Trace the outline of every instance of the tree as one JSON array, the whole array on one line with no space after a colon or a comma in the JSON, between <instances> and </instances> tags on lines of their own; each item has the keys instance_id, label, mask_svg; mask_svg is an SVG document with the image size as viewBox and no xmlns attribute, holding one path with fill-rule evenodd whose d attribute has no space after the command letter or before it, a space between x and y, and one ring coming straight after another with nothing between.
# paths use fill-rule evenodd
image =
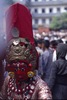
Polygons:
<instances>
[{"instance_id":1,"label":"tree","mask_svg":"<svg viewBox=\"0 0 67 100\"><path fill-rule=\"evenodd\" d=\"M62 15L58 17L54 17L50 25L50 29L57 30L63 29L67 29L67 13L66 13L62 14Z\"/></svg>"}]
</instances>

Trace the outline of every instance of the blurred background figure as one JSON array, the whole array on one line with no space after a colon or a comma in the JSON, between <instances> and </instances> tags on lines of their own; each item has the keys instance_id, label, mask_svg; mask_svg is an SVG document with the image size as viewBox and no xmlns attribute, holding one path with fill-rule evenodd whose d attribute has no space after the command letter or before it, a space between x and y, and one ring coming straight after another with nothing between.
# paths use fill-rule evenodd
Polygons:
<instances>
[{"instance_id":1,"label":"blurred background figure","mask_svg":"<svg viewBox=\"0 0 67 100\"><path fill-rule=\"evenodd\" d=\"M39 57L43 52L42 47L42 43L43 39L38 39L38 41L37 39L35 43L36 45L36 49L38 53Z\"/></svg>"},{"instance_id":2,"label":"blurred background figure","mask_svg":"<svg viewBox=\"0 0 67 100\"><path fill-rule=\"evenodd\" d=\"M51 69L50 73L49 71L50 75L48 79L48 83L47 81L49 88L50 86L51 92L52 90L53 99L57 100L61 99L59 100L66 100L67 98L67 92L66 94L67 88L67 59L66 61L65 57L67 53L67 44L61 43L59 43L56 50L57 56L57 60L52 63L50 67Z\"/></svg>"},{"instance_id":3,"label":"blurred background figure","mask_svg":"<svg viewBox=\"0 0 67 100\"><path fill-rule=\"evenodd\" d=\"M43 54L40 56L39 61L39 67L38 72L40 76L41 76L43 80L47 81L47 80L49 76L50 66L52 62L52 52L49 47L50 45L50 44L49 40L44 40L42 43Z\"/></svg>"},{"instance_id":4,"label":"blurred background figure","mask_svg":"<svg viewBox=\"0 0 67 100\"><path fill-rule=\"evenodd\" d=\"M55 61L56 59L56 49L58 42L57 44L57 40L52 40L50 43L50 48L53 53L52 61Z\"/></svg>"}]
</instances>

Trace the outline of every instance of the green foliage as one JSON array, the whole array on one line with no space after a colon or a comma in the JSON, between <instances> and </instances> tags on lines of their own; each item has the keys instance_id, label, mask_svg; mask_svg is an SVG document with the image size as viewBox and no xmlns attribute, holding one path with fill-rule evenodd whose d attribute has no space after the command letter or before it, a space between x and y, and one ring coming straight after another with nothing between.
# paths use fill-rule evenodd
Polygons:
<instances>
[{"instance_id":1,"label":"green foliage","mask_svg":"<svg viewBox=\"0 0 67 100\"><path fill-rule=\"evenodd\" d=\"M54 17L50 25L50 28L54 30L67 29L67 13L66 13L62 14L62 15L58 17Z\"/></svg>"}]
</instances>

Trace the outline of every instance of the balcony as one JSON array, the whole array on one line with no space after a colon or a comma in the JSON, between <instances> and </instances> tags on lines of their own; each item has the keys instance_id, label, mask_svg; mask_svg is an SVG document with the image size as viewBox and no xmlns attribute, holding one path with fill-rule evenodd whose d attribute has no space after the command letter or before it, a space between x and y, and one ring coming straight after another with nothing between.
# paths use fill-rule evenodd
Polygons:
<instances>
[{"instance_id":1,"label":"balcony","mask_svg":"<svg viewBox=\"0 0 67 100\"><path fill-rule=\"evenodd\" d=\"M59 0L61 1L48 1L36 2L29 2L31 3L30 7L43 6L50 6L63 5L67 5L67 0L62 0L64 1Z\"/></svg>"},{"instance_id":2,"label":"balcony","mask_svg":"<svg viewBox=\"0 0 67 100\"><path fill-rule=\"evenodd\" d=\"M43 14L34 14L36 13L32 14L32 18L48 18L56 16L60 16L62 14L60 13L55 13Z\"/></svg>"}]
</instances>

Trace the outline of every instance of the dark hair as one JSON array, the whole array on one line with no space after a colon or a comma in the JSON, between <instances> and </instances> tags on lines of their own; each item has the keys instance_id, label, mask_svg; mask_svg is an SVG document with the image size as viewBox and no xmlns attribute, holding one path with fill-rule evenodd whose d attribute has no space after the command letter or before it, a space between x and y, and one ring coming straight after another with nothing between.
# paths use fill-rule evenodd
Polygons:
<instances>
[{"instance_id":1,"label":"dark hair","mask_svg":"<svg viewBox=\"0 0 67 100\"><path fill-rule=\"evenodd\" d=\"M37 43L41 44L43 40L44 39L38 39Z\"/></svg>"},{"instance_id":2,"label":"dark hair","mask_svg":"<svg viewBox=\"0 0 67 100\"><path fill-rule=\"evenodd\" d=\"M42 44L43 39L40 39L36 40L35 38L35 43L36 47L38 44Z\"/></svg>"},{"instance_id":3,"label":"dark hair","mask_svg":"<svg viewBox=\"0 0 67 100\"><path fill-rule=\"evenodd\" d=\"M56 48L58 44L56 40L52 40L50 43L54 49L55 48Z\"/></svg>"},{"instance_id":4,"label":"dark hair","mask_svg":"<svg viewBox=\"0 0 67 100\"><path fill-rule=\"evenodd\" d=\"M66 43L67 45L67 40Z\"/></svg>"},{"instance_id":5,"label":"dark hair","mask_svg":"<svg viewBox=\"0 0 67 100\"><path fill-rule=\"evenodd\" d=\"M58 44L61 43L62 43L64 42L60 39L57 40Z\"/></svg>"},{"instance_id":6,"label":"dark hair","mask_svg":"<svg viewBox=\"0 0 67 100\"><path fill-rule=\"evenodd\" d=\"M50 44L49 40L43 40L43 42L46 48L49 48Z\"/></svg>"}]
</instances>

